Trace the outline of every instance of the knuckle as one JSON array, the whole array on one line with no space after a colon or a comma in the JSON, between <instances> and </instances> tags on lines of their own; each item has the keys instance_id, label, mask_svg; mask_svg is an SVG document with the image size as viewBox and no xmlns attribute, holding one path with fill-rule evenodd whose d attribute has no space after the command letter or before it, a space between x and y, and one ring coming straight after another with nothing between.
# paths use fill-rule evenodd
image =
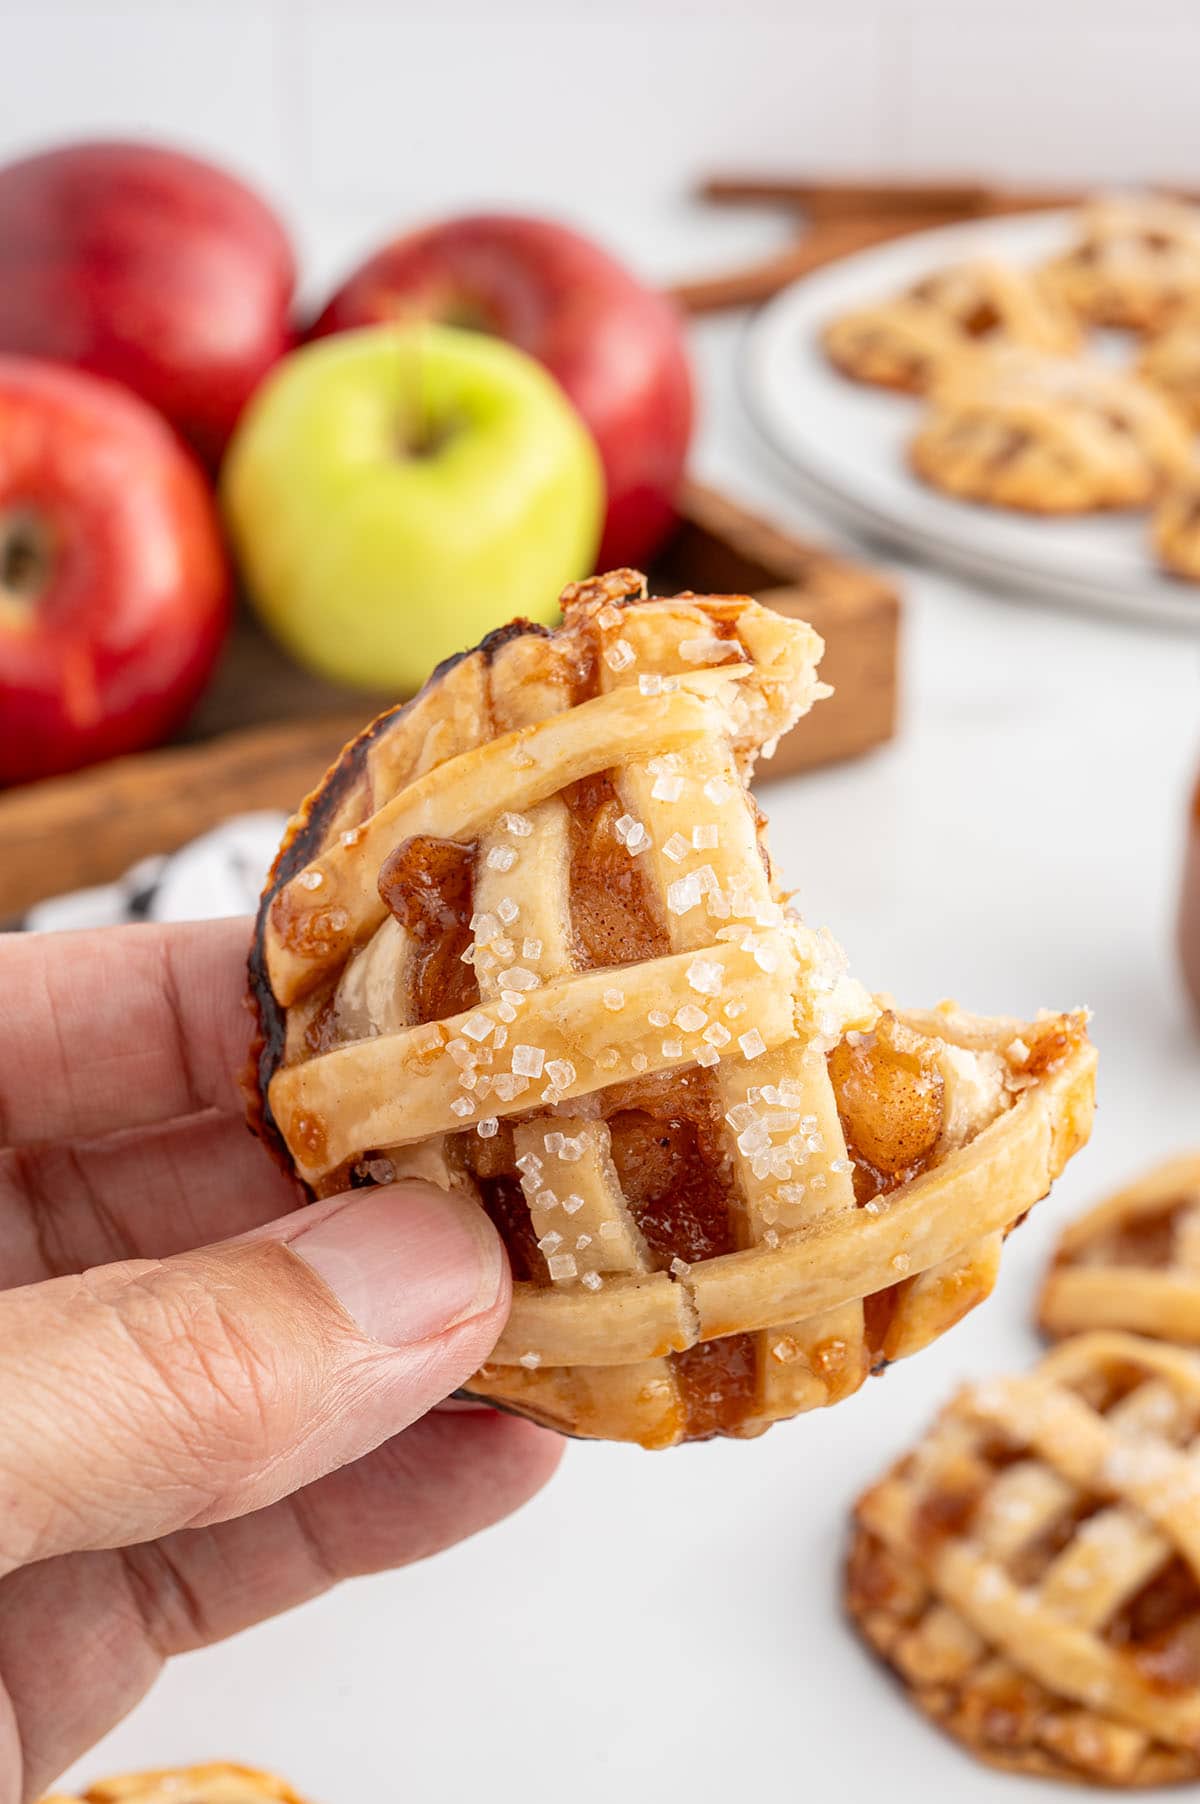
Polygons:
<instances>
[{"instance_id":1,"label":"knuckle","mask_svg":"<svg viewBox=\"0 0 1200 1804\"><path fill-rule=\"evenodd\" d=\"M164 1456L202 1462L207 1470L245 1471L269 1457L295 1428L300 1392L293 1366L277 1336L271 1334L239 1288L210 1283L203 1275L176 1268L167 1279L127 1287L115 1301L121 1332L136 1354L129 1405L141 1418L140 1426Z\"/></svg>"}]
</instances>

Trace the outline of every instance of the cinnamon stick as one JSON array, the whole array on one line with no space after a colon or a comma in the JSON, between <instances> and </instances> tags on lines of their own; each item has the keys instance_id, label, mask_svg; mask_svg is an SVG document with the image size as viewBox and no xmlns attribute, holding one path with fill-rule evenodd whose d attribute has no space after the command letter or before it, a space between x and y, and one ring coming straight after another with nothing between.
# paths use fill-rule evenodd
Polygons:
<instances>
[{"instance_id":1,"label":"cinnamon stick","mask_svg":"<svg viewBox=\"0 0 1200 1804\"><path fill-rule=\"evenodd\" d=\"M1049 210L1079 205L1085 197L1084 190L1040 188L1030 190L1001 187L973 179L884 181L864 179L833 180L732 174L717 174L702 181L697 192L701 198L724 204L780 204L802 210L814 221L894 214L924 219L931 215L950 214L960 217L985 217L1012 212ZM1192 203L1200 199L1200 191L1148 183L1154 192Z\"/></svg>"},{"instance_id":2,"label":"cinnamon stick","mask_svg":"<svg viewBox=\"0 0 1200 1804\"><path fill-rule=\"evenodd\" d=\"M729 308L761 304L801 276L856 251L914 231L915 225L911 216L876 217L829 222L761 262L713 276L681 281L670 286L667 292L684 313L700 315ZM929 215L920 222L924 227L952 223L954 215Z\"/></svg>"},{"instance_id":3,"label":"cinnamon stick","mask_svg":"<svg viewBox=\"0 0 1200 1804\"><path fill-rule=\"evenodd\" d=\"M980 210L993 192L980 182L965 180L957 182L936 181L886 182L866 180L823 181L748 175L714 175L700 184L699 197L719 203L746 204L782 204L804 210L813 220L893 213L914 215L945 214L968 215Z\"/></svg>"}]
</instances>

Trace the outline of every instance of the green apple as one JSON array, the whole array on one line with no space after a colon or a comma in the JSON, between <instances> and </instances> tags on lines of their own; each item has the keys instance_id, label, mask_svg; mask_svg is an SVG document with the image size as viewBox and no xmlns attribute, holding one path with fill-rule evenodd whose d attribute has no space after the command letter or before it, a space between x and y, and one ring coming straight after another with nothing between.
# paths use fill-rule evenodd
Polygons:
<instances>
[{"instance_id":1,"label":"green apple","mask_svg":"<svg viewBox=\"0 0 1200 1804\"><path fill-rule=\"evenodd\" d=\"M220 475L224 512L251 599L268 627L299 660L334 679L376 690L414 691L436 663L518 614L551 622L562 586L590 572L602 527L605 497L600 461L591 436L557 383L531 358L497 337L427 324L373 327L320 340L285 357L254 397L236 431Z\"/></svg>"}]
</instances>

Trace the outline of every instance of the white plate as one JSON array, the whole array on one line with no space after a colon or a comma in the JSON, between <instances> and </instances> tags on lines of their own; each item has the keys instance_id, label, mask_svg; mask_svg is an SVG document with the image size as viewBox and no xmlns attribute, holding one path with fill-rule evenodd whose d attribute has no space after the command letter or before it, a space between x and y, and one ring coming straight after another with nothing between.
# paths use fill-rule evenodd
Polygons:
<instances>
[{"instance_id":1,"label":"white plate","mask_svg":"<svg viewBox=\"0 0 1200 1804\"><path fill-rule=\"evenodd\" d=\"M1062 520L1033 517L954 500L918 482L908 471L905 449L922 403L912 398L849 381L832 368L819 345L822 326L839 313L894 292L951 262L982 253L1031 264L1051 254L1068 236L1070 214L1055 212L960 224L920 233L858 253L799 281L775 298L751 324L744 346L743 372L748 406L757 424L778 452L859 526L1001 589L1032 591L1110 613L1200 630L1200 592L1159 572L1148 547L1146 515L1092 515Z\"/></svg>"}]
</instances>

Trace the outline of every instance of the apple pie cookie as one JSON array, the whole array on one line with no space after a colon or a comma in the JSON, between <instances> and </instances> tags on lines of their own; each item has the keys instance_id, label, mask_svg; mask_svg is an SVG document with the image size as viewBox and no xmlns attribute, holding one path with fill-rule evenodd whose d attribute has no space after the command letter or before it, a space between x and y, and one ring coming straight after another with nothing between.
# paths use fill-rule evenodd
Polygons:
<instances>
[{"instance_id":1,"label":"apple pie cookie","mask_svg":"<svg viewBox=\"0 0 1200 1804\"><path fill-rule=\"evenodd\" d=\"M1200 465L1194 463L1178 475L1165 490L1154 512L1151 524L1152 545L1160 565L1171 574L1191 582L1200 582Z\"/></svg>"},{"instance_id":2,"label":"apple pie cookie","mask_svg":"<svg viewBox=\"0 0 1200 1804\"><path fill-rule=\"evenodd\" d=\"M1003 1768L1062 1779L1132 1787L1200 1777L1200 1358L1123 1333L1080 1335L1057 1348L1029 1375L969 1386L953 1401L920 1444L858 1501L847 1574L848 1610L866 1640L894 1670L921 1710L983 1760Z\"/></svg>"},{"instance_id":3,"label":"apple pie cookie","mask_svg":"<svg viewBox=\"0 0 1200 1804\"><path fill-rule=\"evenodd\" d=\"M979 258L935 272L892 298L842 314L827 325L822 338L827 355L840 371L854 380L913 393L924 392L948 357L974 342L1011 342L1050 352L1071 352L1080 342L1079 327L1072 314L1037 277L993 259Z\"/></svg>"},{"instance_id":4,"label":"apple pie cookie","mask_svg":"<svg viewBox=\"0 0 1200 1804\"><path fill-rule=\"evenodd\" d=\"M1092 1328L1126 1329L1200 1347L1200 1156L1199 1152L1176 1157L1158 1166L1069 1225L1061 1236L1039 1300L1039 1323L1055 1339Z\"/></svg>"},{"instance_id":5,"label":"apple pie cookie","mask_svg":"<svg viewBox=\"0 0 1200 1804\"><path fill-rule=\"evenodd\" d=\"M933 387L928 408L909 449L913 470L931 485L959 498L1035 513L1067 514L1150 505L1171 474L1187 466L1190 449L1188 430L1167 399L1135 377L1085 360L1051 356L1005 346L964 352L944 366Z\"/></svg>"},{"instance_id":6,"label":"apple pie cookie","mask_svg":"<svg viewBox=\"0 0 1200 1804\"><path fill-rule=\"evenodd\" d=\"M77 1799L59 1795L43 1800L43 1804L305 1804L288 1784L270 1774L240 1765L218 1762L182 1769L158 1770L126 1775L98 1783Z\"/></svg>"},{"instance_id":7,"label":"apple pie cookie","mask_svg":"<svg viewBox=\"0 0 1200 1804\"><path fill-rule=\"evenodd\" d=\"M814 631L741 596L646 600L643 578L621 571L568 589L559 631L515 623L438 671L415 701L380 718L349 748L291 824L261 906L250 978L263 1033L256 1088L257 1126L316 1196L414 1173L475 1195L504 1235L517 1283L509 1324L471 1391L573 1434L663 1446L722 1433L743 1435L856 1390L868 1372L931 1341L991 1290L1002 1240L1089 1133L1094 1061L1081 1015L989 1022L952 1010L898 1014L851 980L836 944L793 914L771 871L762 816L746 787L755 761L822 693Z\"/></svg>"},{"instance_id":8,"label":"apple pie cookie","mask_svg":"<svg viewBox=\"0 0 1200 1804\"><path fill-rule=\"evenodd\" d=\"M1097 325L1155 331L1200 292L1200 209L1162 196L1121 196L1097 199L1082 211L1074 243L1044 267L1045 278L1079 318Z\"/></svg>"},{"instance_id":9,"label":"apple pie cookie","mask_svg":"<svg viewBox=\"0 0 1200 1804\"><path fill-rule=\"evenodd\" d=\"M1193 304L1162 331L1145 341L1137 366L1139 375L1170 397L1178 410L1193 429L1200 429L1200 305Z\"/></svg>"}]
</instances>

